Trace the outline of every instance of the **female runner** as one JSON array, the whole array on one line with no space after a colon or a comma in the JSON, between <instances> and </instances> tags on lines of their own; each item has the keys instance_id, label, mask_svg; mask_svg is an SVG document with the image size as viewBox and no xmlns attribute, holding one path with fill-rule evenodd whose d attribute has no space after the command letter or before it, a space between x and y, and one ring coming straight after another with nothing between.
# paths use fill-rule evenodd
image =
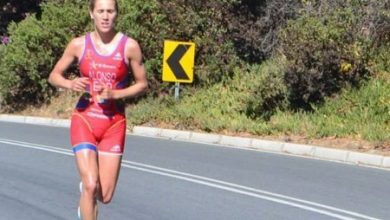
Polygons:
<instances>
[{"instance_id":1,"label":"female runner","mask_svg":"<svg viewBox=\"0 0 390 220\"><path fill-rule=\"evenodd\" d=\"M80 197L79 218L86 220L97 220L97 200L105 204L110 202L113 196L118 178L124 146L126 127L125 111L124 106L119 100L128 97L134 97L143 93L147 90L148 85L140 46L135 40L115 30L114 26L118 13L118 5L116 0L89 0L89 12L94 24L94 31L73 39L67 46L62 56L56 64L49 77L49 83L56 87L68 89L75 92L83 93L80 98L72 115L70 133L73 150L81 179L80 188L82 192ZM64 73L75 60L78 60L81 76L72 80L65 78ZM133 76L130 77L130 70ZM134 80L131 84L130 79Z\"/></svg>"}]
</instances>

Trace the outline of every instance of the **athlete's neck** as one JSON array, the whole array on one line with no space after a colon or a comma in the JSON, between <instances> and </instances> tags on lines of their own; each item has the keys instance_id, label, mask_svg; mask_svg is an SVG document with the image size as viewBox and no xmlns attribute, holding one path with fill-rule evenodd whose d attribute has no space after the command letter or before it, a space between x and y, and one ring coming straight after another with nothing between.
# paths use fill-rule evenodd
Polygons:
<instances>
[{"instance_id":1,"label":"athlete's neck","mask_svg":"<svg viewBox=\"0 0 390 220\"><path fill-rule=\"evenodd\" d=\"M96 30L90 34L94 35L93 36L94 40L98 43L100 42L104 44L109 44L115 37L117 33L115 30L109 31L111 32L104 33L100 32L97 30Z\"/></svg>"}]
</instances>

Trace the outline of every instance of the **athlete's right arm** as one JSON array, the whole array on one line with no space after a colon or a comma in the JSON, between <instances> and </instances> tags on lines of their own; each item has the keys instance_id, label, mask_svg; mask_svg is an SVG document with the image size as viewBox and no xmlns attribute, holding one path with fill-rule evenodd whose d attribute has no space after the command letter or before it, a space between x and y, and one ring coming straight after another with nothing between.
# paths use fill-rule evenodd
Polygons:
<instances>
[{"instance_id":1,"label":"athlete's right arm","mask_svg":"<svg viewBox=\"0 0 390 220\"><path fill-rule=\"evenodd\" d=\"M58 61L49 76L48 82L52 85L56 87L62 88L69 89L73 91L81 92L85 91L85 87L89 84L89 79L85 77L77 78L71 80L64 78L64 73L74 61L78 57L80 56L80 51L83 47L83 41L79 38L75 38L68 44L62 56Z\"/></svg>"}]
</instances>

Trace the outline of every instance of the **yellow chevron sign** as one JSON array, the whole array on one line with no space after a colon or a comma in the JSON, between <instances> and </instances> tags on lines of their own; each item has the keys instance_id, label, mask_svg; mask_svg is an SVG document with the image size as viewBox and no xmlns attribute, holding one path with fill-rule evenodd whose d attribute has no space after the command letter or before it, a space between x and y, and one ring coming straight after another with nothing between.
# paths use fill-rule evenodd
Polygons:
<instances>
[{"instance_id":1,"label":"yellow chevron sign","mask_svg":"<svg viewBox=\"0 0 390 220\"><path fill-rule=\"evenodd\" d=\"M195 54L195 43L189 42L183 42L177 41L165 40L164 43L163 66L163 72L162 77L163 81L169 82L173 82L192 83L193 81L194 64Z\"/></svg>"}]
</instances>

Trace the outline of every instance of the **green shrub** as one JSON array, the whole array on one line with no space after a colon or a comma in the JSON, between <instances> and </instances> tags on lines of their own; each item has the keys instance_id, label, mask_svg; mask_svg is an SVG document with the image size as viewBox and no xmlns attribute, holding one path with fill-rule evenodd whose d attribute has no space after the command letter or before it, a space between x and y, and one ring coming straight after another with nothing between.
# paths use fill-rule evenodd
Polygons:
<instances>
[{"instance_id":1,"label":"green shrub","mask_svg":"<svg viewBox=\"0 0 390 220\"><path fill-rule=\"evenodd\" d=\"M378 48L375 52L375 54L372 59L375 65L375 70L376 72L385 71L389 74L390 74L390 43L387 45L385 45Z\"/></svg>"},{"instance_id":2,"label":"green shrub","mask_svg":"<svg viewBox=\"0 0 390 220\"><path fill-rule=\"evenodd\" d=\"M227 37L227 30L225 27L224 16L233 1L226 1L222 0L214 1L186 1L182 0L168 1L142 1L123 0L122 15L118 22L118 29L123 30L131 36L138 40L143 47L143 51L145 56L147 70L152 87L152 91L157 93L165 92L169 89L167 84L162 84L161 77L162 51L164 40L192 41L196 44L195 67L195 85L209 85L222 80L223 78L231 76L234 67L238 65L239 61L234 52L232 43Z\"/></svg>"},{"instance_id":3,"label":"green shrub","mask_svg":"<svg viewBox=\"0 0 390 220\"><path fill-rule=\"evenodd\" d=\"M353 5L339 5L337 8L334 4L339 1L331 1L334 3L327 5L325 2L321 11L307 11L297 19L290 22L287 27L280 32L281 44L281 49L288 61L288 65L285 78L285 81L290 91L290 102L293 108L297 108L312 109L312 104L323 103L325 97L329 96L338 92L347 85L358 86L362 79L366 79L369 74L368 67L368 56L370 53L372 41L366 38L359 32L361 21L365 19L365 14L359 13L363 11L362 7L353 7Z\"/></svg>"},{"instance_id":4,"label":"green shrub","mask_svg":"<svg viewBox=\"0 0 390 220\"><path fill-rule=\"evenodd\" d=\"M251 70L252 73L255 77L255 79L247 81L247 85L251 86L251 93L249 97L246 114L252 118L256 118L259 117L268 121L272 115L279 109L280 110L286 109L288 105L288 90L284 82L284 75L286 68L286 60L282 58L278 58L273 58L265 62L259 66L253 66Z\"/></svg>"},{"instance_id":5,"label":"green shrub","mask_svg":"<svg viewBox=\"0 0 390 220\"><path fill-rule=\"evenodd\" d=\"M244 65L236 53L232 34L228 27L235 27L230 22L242 15L232 13L239 2L235 0L201 1L191 1L177 0L168 2L158 1L146 1L120 0L120 14L118 20L117 29L130 35L140 42L144 52L148 76L154 96L169 90L169 83L161 83L161 70L163 41L167 39L185 41L192 41L196 43L195 68L195 79L194 86L208 86L223 81L229 80L233 76L234 68ZM87 3L77 0L57 0L42 4L42 13L40 17L30 16L20 23L11 25L10 30L12 42L6 49L7 57L0 66L6 80L2 91L6 104L16 104L41 103L51 91L46 82L47 77L55 62L63 51L66 43L73 37L84 33L86 29L91 27L87 11ZM77 70L73 68L69 72L76 72ZM16 103L12 103L14 99L20 100Z\"/></svg>"},{"instance_id":6,"label":"green shrub","mask_svg":"<svg viewBox=\"0 0 390 220\"><path fill-rule=\"evenodd\" d=\"M370 60L372 61L375 66L375 71L383 71L390 72L390 15L389 10L390 12L390 5L388 2L386 7L380 7L383 5L380 5L374 9L370 10L375 14L371 16L375 18L373 20L373 24L365 29L366 35L372 39L372 48L370 56Z\"/></svg>"},{"instance_id":7,"label":"green shrub","mask_svg":"<svg viewBox=\"0 0 390 220\"><path fill-rule=\"evenodd\" d=\"M282 82L283 64L286 61L275 59L258 66L254 66L247 71L243 71L239 68L235 69L233 78L228 81L217 83L207 88L190 93L184 93L178 101L174 100L172 96L164 96L158 99L145 101L141 101L138 105L129 110L128 117L131 125L148 124L157 124L161 123L179 129L198 129L210 132L222 132L226 131L237 132L249 132L254 134L265 133L269 132L265 124L264 118L268 118L274 112L276 108L284 108L286 97L287 97L286 90Z\"/></svg>"},{"instance_id":8,"label":"green shrub","mask_svg":"<svg viewBox=\"0 0 390 220\"><path fill-rule=\"evenodd\" d=\"M274 52L279 45L278 31L285 26L288 20L296 18L301 7L302 7L300 1L273 0L263 1L243 0L235 3L233 8L230 9L228 16L226 16L227 24L229 31L229 38L233 41L235 50L237 55L246 62L251 63L259 63L269 58Z\"/></svg>"},{"instance_id":9,"label":"green shrub","mask_svg":"<svg viewBox=\"0 0 390 220\"><path fill-rule=\"evenodd\" d=\"M3 106L4 100L3 102L4 98L4 93L2 92L1 91L4 91L4 87L3 83L0 83L0 107L1 111L4 107ZM6 54L5 53L6 46L0 44L0 63L3 63L3 60ZM0 80L2 80L5 75L0 72ZM6 80L5 82L7 82Z\"/></svg>"},{"instance_id":10,"label":"green shrub","mask_svg":"<svg viewBox=\"0 0 390 220\"><path fill-rule=\"evenodd\" d=\"M165 96L142 106L142 104L129 111L129 115L130 124L135 124L155 121L167 125L180 129L199 129L207 131L222 131L228 128L233 124L239 125L240 124L236 116L240 115L241 120L249 122L249 118L245 115L246 101L249 95L244 87L247 81L238 81L239 78L232 80L235 81L234 85L221 83L215 84L207 89L200 90L191 95L187 93L181 95L180 100L176 101L172 96ZM145 108L148 109L145 114ZM151 105L154 107L146 107Z\"/></svg>"},{"instance_id":11,"label":"green shrub","mask_svg":"<svg viewBox=\"0 0 390 220\"><path fill-rule=\"evenodd\" d=\"M238 0L194 1L177 0L171 1L143 1L121 0L122 16L118 21L118 29L123 30L140 42L144 52L147 70L154 94L164 93L169 90L169 84L161 82L161 71L162 51L164 40L192 41L196 43L195 70L195 86L208 86L223 81L229 80L233 75L234 68L244 66L245 62L257 63L269 56L277 44L276 34L279 27L285 24L287 20L296 16L295 7L301 4L281 1L242 1Z\"/></svg>"},{"instance_id":12,"label":"green shrub","mask_svg":"<svg viewBox=\"0 0 390 220\"><path fill-rule=\"evenodd\" d=\"M336 0L328 1L287 1L283 0L269 1L236 0L196 1L175 0L170 1L150 1L119 0L120 8L117 29L130 35L140 42L144 52L148 76L153 97L159 97L169 92L171 84L161 82L162 51L164 39L196 42L195 71L195 84L183 87L183 95L194 93L198 90L222 86L236 88L243 88L236 84L240 77L244 83L248 97L238 111L246 117L268 119L277 108L286 109L286 97L290 98L291 106L296 107L311 108L312 103L320 103L324 98L337 92L347 84L357 84L368 74L367 67L373 63L379 68L384 69L388 68L388 24L388 4L381 1ZM11 43L3 48L0 66L0 98L0 102L9 105L10 109L31 103L41 103L53 92L46 82L47 77L54 64L62 53L66 44L71 38L91 30L91 24L86 3L79 0L55 0L42 4L42 14L38 18L30 16L20 23L10 25ZM279 56L276 51L281 52L287 61L274 59L261 66L248 67L248 65L258 64L273 56ZM69 72L78 72L74 66Z\"/></svg>"},{"instance_id":13,"label":"green shrub","mask_svg":"<svg viewBox=\"0 0 390 220\"><path fill-rule=\"evenodd\" d=\"M33 14L18 24L12 23L9 28L9 32L11 36L11 43L5 46L4 55L1 59L0 70L0 78L1 84L0 93L1 101L8 106L9 110L17 110L29 104L43 103L49 97L52 91L47 82L47 78L55 63L62 54L65 46L71 38L84 32L89 20L86 6L80 6L77 0L65 1L62 4L53 2L42 5L43 14L39 21Z\"/></svg>"}]
</instances>

